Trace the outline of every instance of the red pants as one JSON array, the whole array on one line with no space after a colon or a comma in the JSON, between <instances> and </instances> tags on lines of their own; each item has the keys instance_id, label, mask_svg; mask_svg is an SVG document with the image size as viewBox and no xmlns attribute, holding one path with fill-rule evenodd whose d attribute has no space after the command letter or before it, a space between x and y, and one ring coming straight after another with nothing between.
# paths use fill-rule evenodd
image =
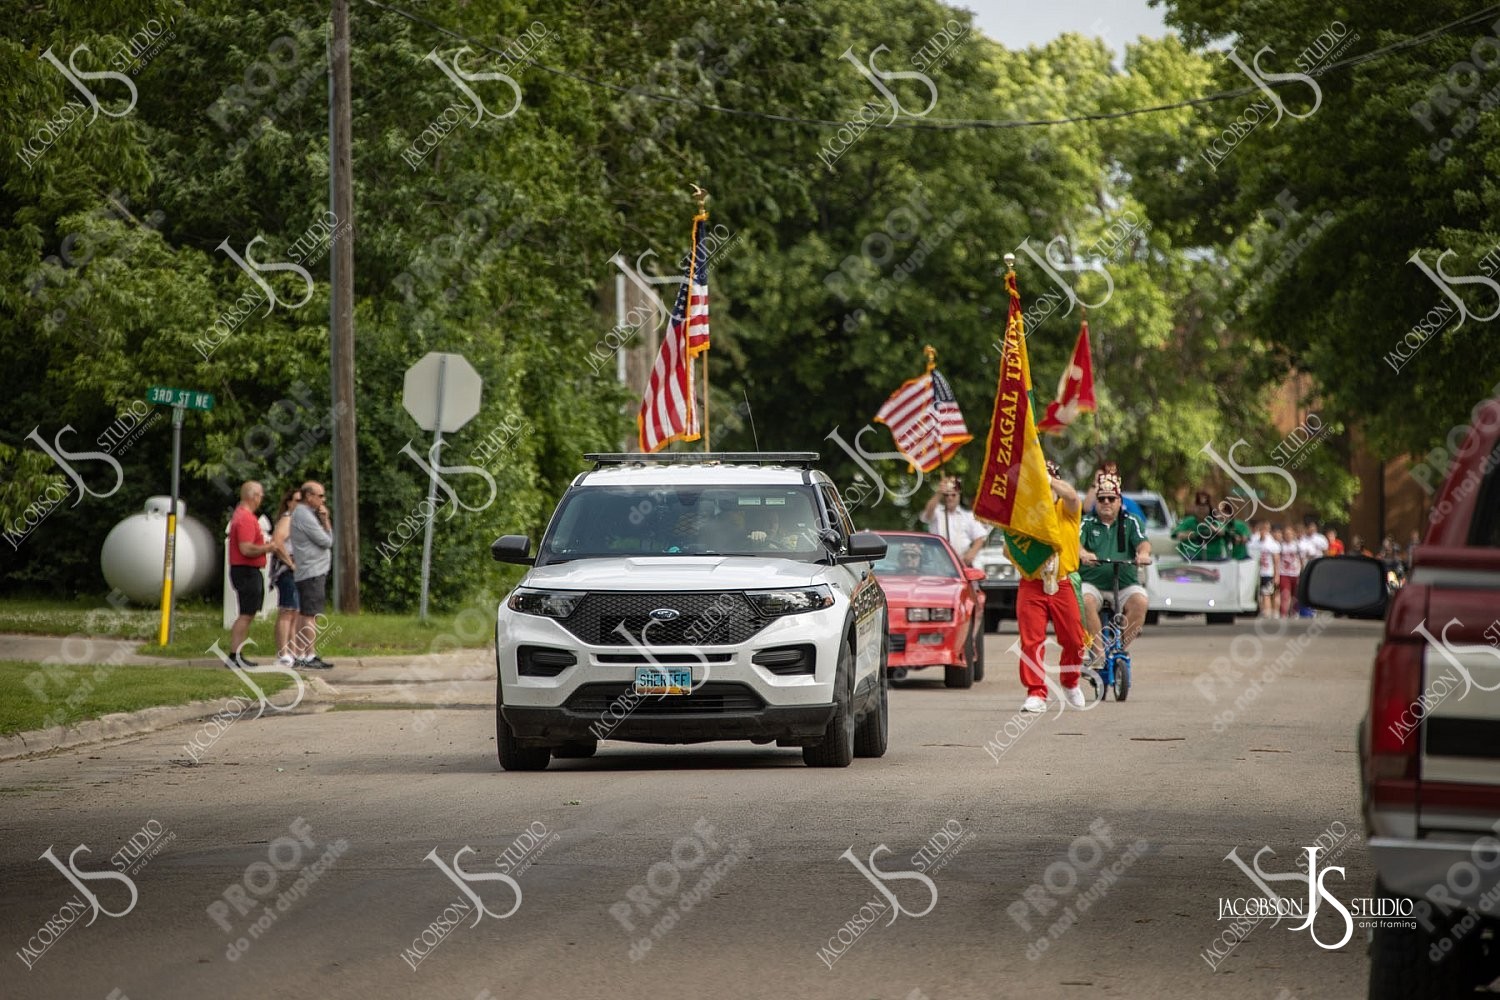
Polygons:
<instances>
[{"instance_id":1,"label":"red pants","mask_svg":"<svg viewBox=\"0 0 1500 1000\"><path fill-rule=\"evenodd\" d=\"M1280 611L1283 618L1289 617L1295 612L1296 606L1295 593L1299 577L1295 575L1279 575Z\"/></svg>"},{"instance_id":2,"label":"red pants","mask_svg":"<svg viewBox=\"0 0 1500 1000\"><path fill-rule=\"evenodd\" d=\"M1065 577L1060 580L1057 592L1051 595L1046 594L1042 580L1021 579L1017 597L1017 613L1021 650L1019 670L1021 683L1026 687L1028 694L1046 698L1048 691L1044 670L1047 623L1050 618L1058 643L1062 646L1060 668L1062 686L1066 688L1077 687L1080 681L1080 667L1083 660L1084 635L1076 592Z\"/></svg>"}]
</instances>

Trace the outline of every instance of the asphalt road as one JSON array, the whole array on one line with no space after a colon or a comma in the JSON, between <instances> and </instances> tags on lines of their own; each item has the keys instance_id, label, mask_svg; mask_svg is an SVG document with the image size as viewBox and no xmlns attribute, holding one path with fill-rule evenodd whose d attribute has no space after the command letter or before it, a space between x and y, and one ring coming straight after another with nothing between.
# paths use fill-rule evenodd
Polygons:
<instances>
[{"instance_id":1,"label":"asphalt road","mask_svg":"<svg viewBox=\"0 0 1500 1000\"><path fill-rule=\"evenodd\" d=\"M1248 622L1227 628L1175 622L1149 631L1136 645L1135 689L1127 703L1022 719L1010 634L988 638L988 679L963 692L921 679L892 691L891 751L843 770L808 770L797 751L726 743L679 749L605 743L596 759L556 762L543 774L502 774L495 763L492 713L471 709L335 711L233 722L219 735L192 725L112 744L0 765L1 995L8 998L613 998L846 998L904 1000L1010 997L1361 998L1367 977L1362 930L1341 950L1323 950L1307 933L1264 922L1213 967L1204 957L1227 925L1218 921L1218 898L1257 894L1227 853L1247 859L1266 845L1265 871L1287 871L1321 833L1347 872L1326 881L1341 897L1367 895L1373 876L1363 847L1353 743L1379 624L1323 620L1259 638ZM1338 920L1318 920L1323 940L1338 938ZM1234 653L1239 678L1210 666ZM198 741L198 764L186 767L190 739Z\"/></svg>"}]
</instances>

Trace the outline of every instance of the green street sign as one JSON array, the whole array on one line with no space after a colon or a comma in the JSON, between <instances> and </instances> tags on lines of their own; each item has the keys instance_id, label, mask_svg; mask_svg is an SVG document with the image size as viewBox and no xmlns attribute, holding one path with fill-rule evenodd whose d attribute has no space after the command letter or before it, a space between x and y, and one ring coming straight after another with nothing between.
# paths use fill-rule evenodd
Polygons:
<instances>
[{"instance_id":1,"label":"green street sign","mask_svg":"<svg viewBox=\"0 0 1500 1000\"><path fill-rule=\"evenodd\" d=\"M213 394L190 390L164 387L149 387L146 400L154 404L167 405L195 410L208 411L213 408L214 398Z\"/></svg>"}]
</instances>

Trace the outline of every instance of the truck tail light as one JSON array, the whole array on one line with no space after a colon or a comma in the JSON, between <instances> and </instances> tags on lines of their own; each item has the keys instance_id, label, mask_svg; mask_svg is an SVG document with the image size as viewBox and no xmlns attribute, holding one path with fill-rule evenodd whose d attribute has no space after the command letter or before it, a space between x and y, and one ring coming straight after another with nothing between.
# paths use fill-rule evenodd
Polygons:
<instances>
[{"instance_id":1,"label":"truck tail light","mask_svg":"<svg viewBox=\"0 0 1500 1000\"><path fill-rule=\"evenodd\" d=\"M1379 805L1413 804L1416 790L1423 709L1419 702L1422 684L1424 643L1387 638L1377 654L1372 680L1371 708L1366 736L1366 780L1372 804Z\"/></svg>"}]
</instances>

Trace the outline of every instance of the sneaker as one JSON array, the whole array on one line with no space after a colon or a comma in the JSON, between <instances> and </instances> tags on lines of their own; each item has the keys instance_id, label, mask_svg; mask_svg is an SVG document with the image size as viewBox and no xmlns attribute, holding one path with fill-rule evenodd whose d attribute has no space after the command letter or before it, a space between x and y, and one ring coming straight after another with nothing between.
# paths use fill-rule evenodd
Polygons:
<instances>
[{"instance_id":1,"label":"sneaker","mask_svg":"<svg viewBox=\"0 0 1500 1000\"><path fill-rule=\"evenodd\" d=\"M254 668L258 666L258 664L245 658L242 654L237 653L234 658L237 665L243 668Z\"/></svg>"},{"instance_id":2,"label":"sneaker","mask_svg":"<svg viewBox=\"0 0 1500 1000\"><path fill-rule=\"evenodd\" d=\"M304 666L309 669L331 669L334 665L325 661L319 656L315 656L305 661Z\"/></svg>"},{"instance_id":3,"label":"sneaker","mask_svg":"<svg viewBox=\"0 0 1500 1000\"><path fill-rule=\"evenodd\" d=\"M283 667L293 667L296 661L291 656L285 655L280 655L276 661L278 666Z\"/></svg>"},{"instance_id":4,"label":"sneaker","mask_svg":"<svg viewBox=\"0 0 1500 1000\"><path fill-rule=\"evenodd\" d=\"M1044 713L1046 710L1046 702L1043 698L1033 695L1026 697L1020 711L1031 713Z\"/></svg>"},{"instance_id":5,"label":"sneaker","mask_svg":"<svg viewBox=\"0 0 1500 1000\"><path fill-rule=\"evenodd\" d=\"M1085 707L1085 698L1080 686L1063 689L1063 695L1066 702L1074 708L1081 709Z\"/></svg>"}]
</instances>

